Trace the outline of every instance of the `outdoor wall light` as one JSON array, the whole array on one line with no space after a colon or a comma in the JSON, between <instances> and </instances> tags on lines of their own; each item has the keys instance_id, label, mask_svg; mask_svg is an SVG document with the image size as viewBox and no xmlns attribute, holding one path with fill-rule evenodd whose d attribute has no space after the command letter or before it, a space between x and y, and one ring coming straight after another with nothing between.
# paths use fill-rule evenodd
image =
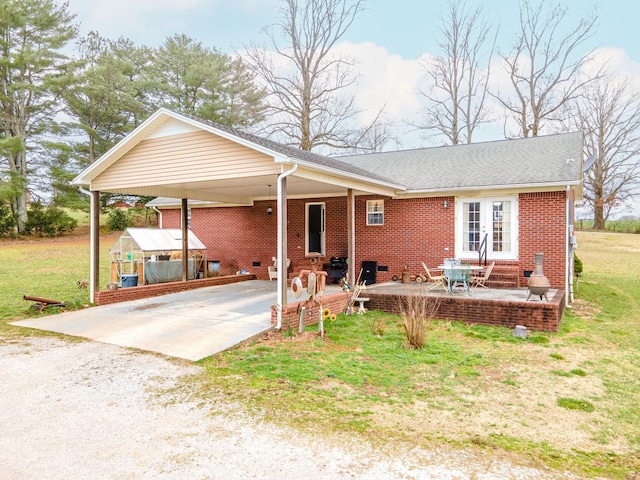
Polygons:
<instances>
[{"instance_id":1,"label":"outdoor wall light","mask_svg":"<svg viewBox=\"0 0 640 480\"><path fill-rule=\"evenodd\" d=\"M272 214L273 210L271 206L268 206L267 209L267 214L270 215ZM268 199L270 202L270 190L271 186L269 183L268 188Z\"/></svg>"},{"instance_id":2,"label":"outdoor wall light","mask_svg":"<svg viewBox=\"0 0 640 480\"><path fill-rule=\"evenodd\" d=\"M445 200L443 204L444 208L447 209L448 207L448 200Z\"/></svg>"}]
</instances>

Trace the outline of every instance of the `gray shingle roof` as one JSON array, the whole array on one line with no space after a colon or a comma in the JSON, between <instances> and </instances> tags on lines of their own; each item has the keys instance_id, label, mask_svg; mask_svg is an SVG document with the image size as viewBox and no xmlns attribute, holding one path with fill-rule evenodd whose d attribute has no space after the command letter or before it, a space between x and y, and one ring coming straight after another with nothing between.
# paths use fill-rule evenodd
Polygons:
<instances>
[{"instance_id":1,"label":"gray shingle roof","mask_svg":"<svg viewBox=\"0 0 640 480\"><path fill-rule=\"evenodd\" d=\"M339 161L370 171L387 178L393 178L395 182L403 185L409 190L423 190L446 189L554 183L578 183L581 178L583 143L583 136L581 132L519 139L391 152L339 157Z\"/></svg>"}]
</instances>

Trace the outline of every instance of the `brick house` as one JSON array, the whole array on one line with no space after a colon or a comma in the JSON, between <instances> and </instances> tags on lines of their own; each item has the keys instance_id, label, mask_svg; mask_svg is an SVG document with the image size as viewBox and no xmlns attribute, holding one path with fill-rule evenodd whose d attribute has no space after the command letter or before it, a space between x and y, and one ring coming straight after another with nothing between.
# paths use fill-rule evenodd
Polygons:
<instances>
[{"instance_id":1,"label":"brick house","mask_svg":"<svg viewBox=\"0 0 640 480\"><path fill-rule=\"evenodd\" d=\"M419 273L422 261L433 267L449 256L479 262L478 247L486 245L486 260L496 262L496 272L502 272L505 286L523 286L534 267L534 253L544 252L544 271L553 288L568 291L572 264L571 247L574 205L582 200L583 135L579 132L532 138L339 157L327 157L303 151L227 127L161 109L73 181L77 184L88 185L94 196L101 191L160 197L149 204L160 212L160 227L191 229L207 247L209 260L219 261L221 270L246 269L261 279L268 279L267 268L277 256L282 268L287 257L295 269L308 264L307 255L317 253L324 257L349 257L349 279L355 278L364 262L372 267L375 282L387 282L406 266ZM278 304L286 306L286 275L279 277Z\"/></svg>"}]
</instances>

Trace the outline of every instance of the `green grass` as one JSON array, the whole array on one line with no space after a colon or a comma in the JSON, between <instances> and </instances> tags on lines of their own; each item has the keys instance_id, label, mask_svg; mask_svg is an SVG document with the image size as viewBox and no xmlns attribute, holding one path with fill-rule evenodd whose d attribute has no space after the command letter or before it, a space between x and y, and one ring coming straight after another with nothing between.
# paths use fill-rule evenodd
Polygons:
<instances>
[{"instance_id":1,"label":"green grass","mask_svg":"<svg viewBox=\"0 0 640 480\"><path fill-rule=\"evenodd\" d=\"M89 278L89 242L88 237L80 239L76 236L68 236L52 240L28 239L12 241L1 241L0 248L0 289L3 293L0 299L0 339L27 333L36 334L33 330L19 329L6 323L11 320L34 316L47 315L59 310L55 308L47 308L41 313L30 307L33 303L22 299L24 295L64 301L68 309L78 309L89 305L89 290L78 288L78 282ZM116 239L112 236L104 236L101 241L101 278L104 284L108 283L109 273L108 250Z\"/></svg>"},{"instance_id":2,"label":"green grass","mask_svg":"<svg viewBox=\"0 0 640 480\"><path fill-rule=\"evenodd\" d=\"M516 462L572 471L582 477L597 476L621 479L640 468L640 253L637 236L604 232L578 232L579 254L585 267L577 287L577 302L566 312L558 334L534 332L526 339L514 337L511 329L438 321L432 322L425 349L407 350L401 323L398 316L375 312L352 316L338 315L336 322L325 322L326 339L318 338L314 326L303 334L275 334L239 348L202 360L202 373L183 380L198 399L234 402L248 411L284 426L321 433L347 433L388 448L406 443L433 449L443 445L486 453L489 458L506 455ZM88 277L88 238L83 244L54 241L4 242L0 249L0 287L4 293L0 307L0 338L35 334L7 324L12 318L37 315L22 298L23 293L61 299L78 309L88 302L88 291L77 289L77 280ZM108 281L108 249L117 237L102 238L102 284Z\"/></svg>"},{"instance_id":3,"label":"green grass","mask_svg":"<svg viewBox=\"0 0 640 480\"><path fill-rule=\"evenodd\" d=\"M593 412L595 409L592 403L588 401L569 398L558 398L557 402L560 407L572 410L580 410L586 412Z\"/></svg>"}]
</instances>

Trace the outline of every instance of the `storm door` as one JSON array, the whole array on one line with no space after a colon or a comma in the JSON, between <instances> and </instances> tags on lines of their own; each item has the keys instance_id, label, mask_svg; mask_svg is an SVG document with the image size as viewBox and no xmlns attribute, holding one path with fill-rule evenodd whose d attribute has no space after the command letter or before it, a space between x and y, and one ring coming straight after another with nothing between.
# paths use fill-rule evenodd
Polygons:
<instances>
[{"instance_id":1,"label":"storm door","mask_svg":"<svg viewBox=\"0 0 640 480\"><path fill-rule=\"evenodd\" d=\"M325 203L306 203L306 217L305 254L308 255L312 253L320 253L323 257L325 254Z\"/></svg>"}]
</instances>

